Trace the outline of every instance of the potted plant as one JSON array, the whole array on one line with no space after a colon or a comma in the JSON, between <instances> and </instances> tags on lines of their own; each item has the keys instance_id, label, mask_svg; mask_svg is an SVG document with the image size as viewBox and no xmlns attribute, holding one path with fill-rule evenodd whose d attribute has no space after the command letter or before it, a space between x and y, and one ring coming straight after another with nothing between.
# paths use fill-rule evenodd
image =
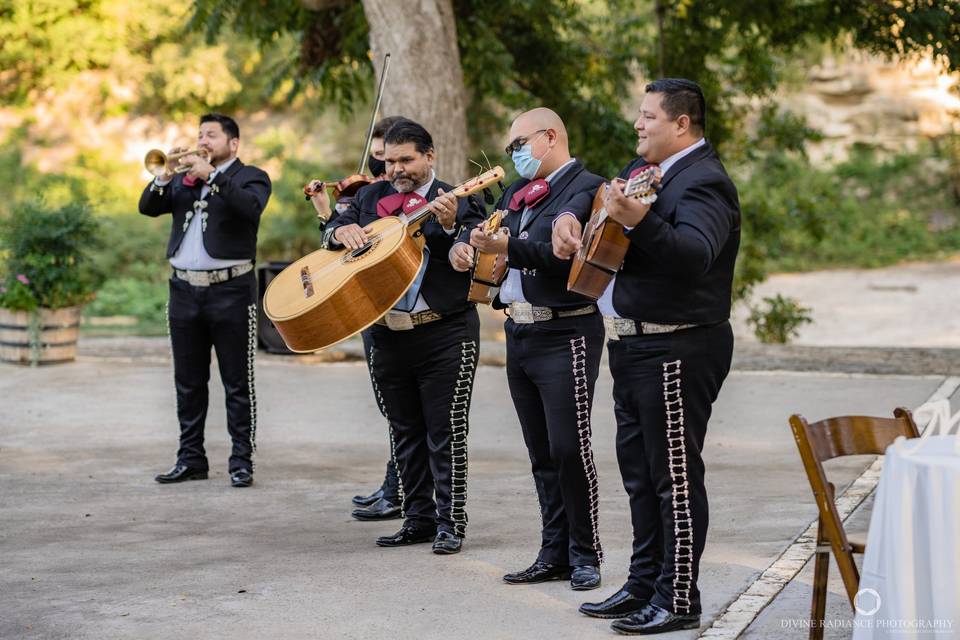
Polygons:
<instances>
[{"instance_id":1,"label":"potted plant","mask_svg":"<svg viewBox=\"0 0 960 640\"><path fill-rule=\"evenodd\" d=\"M82 306L92 299L101 279L88 259L90 251L96 246L98 225L85 202L71 203L59 208L49 207L42 200L17 204L7 219L0 219L0 361L35 364L72 361L75 357Z\"/></svg>"}]
</instances>

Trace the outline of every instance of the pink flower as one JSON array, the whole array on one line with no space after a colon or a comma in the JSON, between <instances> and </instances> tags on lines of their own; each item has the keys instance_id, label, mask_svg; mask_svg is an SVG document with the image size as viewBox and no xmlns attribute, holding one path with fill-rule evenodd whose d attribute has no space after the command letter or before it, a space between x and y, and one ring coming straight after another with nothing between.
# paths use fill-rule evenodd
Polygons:
<instances>
[{"instance_id":1,"label":"pink flower","mask_svg":"<svg viewBox=\"0 0 960 640\"><path fill-rule=\"evenodd\" d=\"M17 278L21 283L25 285L29 285L30 283L29 279L23 274L19 274L18 273Z\"/></svg>"}]
</instances>

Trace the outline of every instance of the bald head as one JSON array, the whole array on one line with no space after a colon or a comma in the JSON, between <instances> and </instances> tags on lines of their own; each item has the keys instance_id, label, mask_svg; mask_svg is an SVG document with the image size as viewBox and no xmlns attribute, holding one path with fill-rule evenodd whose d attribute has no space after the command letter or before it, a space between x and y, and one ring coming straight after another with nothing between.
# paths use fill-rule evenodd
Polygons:
<instances>
[{"instance_id":1,"label":"bald head","mask_svg":"<svg viewBox=\"0 0 960 640\"><path fill-rule=\"evenodd\" d=\"M510 131L508 140L512 142L520 138L532 146L532 154L535 159L541 160L541 165L535 177L540 178L545 177L570 160L568 138L566 128L558 114L549 108L539 107L520 114L513 122Z\"/></svg>"}]
</instances>

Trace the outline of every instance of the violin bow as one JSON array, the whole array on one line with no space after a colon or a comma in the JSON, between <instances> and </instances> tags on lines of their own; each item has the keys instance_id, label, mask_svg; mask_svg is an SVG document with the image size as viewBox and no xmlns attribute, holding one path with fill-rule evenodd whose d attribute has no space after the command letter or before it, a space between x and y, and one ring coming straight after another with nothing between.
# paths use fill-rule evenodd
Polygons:
<instances>
[{"instance_id":1,"label":"violin bow","mask_svg":"<svg viewBox=\"0 0 960 640\"><path fill-rule=\"evenodd\" d=\"M357 174L364 175L364 167L366 163L372 142L372 136L381 103L390 60L390 53L386 53L379 81L378 90L369 125L365 145L361 157L358 169Z\"/></svg>"}]
</instances>

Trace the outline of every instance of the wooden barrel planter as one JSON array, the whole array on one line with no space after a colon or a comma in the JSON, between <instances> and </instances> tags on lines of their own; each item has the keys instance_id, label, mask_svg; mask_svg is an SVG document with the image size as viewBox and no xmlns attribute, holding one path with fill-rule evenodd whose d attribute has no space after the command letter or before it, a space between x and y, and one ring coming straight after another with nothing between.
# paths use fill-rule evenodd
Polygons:
<instances>
[{"instance_id":1,"label":"wooden barrel planter","mask_svg":"<svg viewBox=\"0 0 960 640\"><path fill-rule=\"evenodd\" d=\"M0 361L24 364L47 364L69 362L75 359L81 316L82 306L77 306L54 310L39 308L37 321L33 320L34 312L16 311L0 308Z\"/></svg>"}]
</instances>

